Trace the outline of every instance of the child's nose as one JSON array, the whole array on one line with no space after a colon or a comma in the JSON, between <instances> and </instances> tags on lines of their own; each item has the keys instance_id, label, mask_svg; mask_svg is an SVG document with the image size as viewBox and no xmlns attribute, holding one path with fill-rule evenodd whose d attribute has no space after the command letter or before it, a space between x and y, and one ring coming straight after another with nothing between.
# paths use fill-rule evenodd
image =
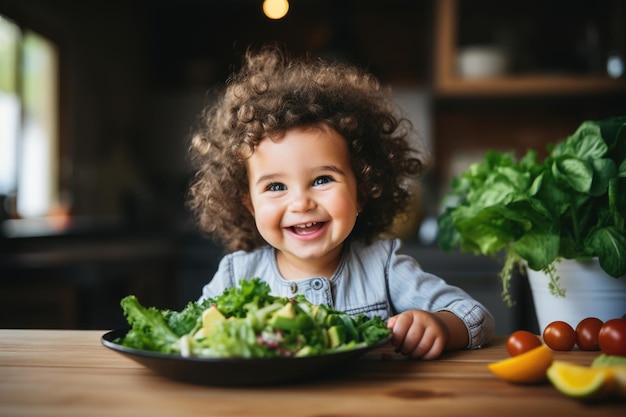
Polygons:
<instances>
[{"instance_id":1,"label":"child's nose","mask_svg":"<svg viewBox=\"0 0 626 417\"><path fill-rule=\"evenodd\" d=\"M293 194L292 199L290 203L290 209L297 212L306 211L313 209L315 207L315 203L309 194L305 191L298 191Z\"/></svg>"}]
</instances>

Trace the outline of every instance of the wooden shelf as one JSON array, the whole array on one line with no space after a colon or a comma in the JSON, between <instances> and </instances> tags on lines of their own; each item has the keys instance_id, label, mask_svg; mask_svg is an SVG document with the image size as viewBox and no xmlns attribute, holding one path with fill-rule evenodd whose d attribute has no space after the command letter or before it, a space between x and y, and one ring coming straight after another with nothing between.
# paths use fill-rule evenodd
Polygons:
<instances>
[{"instance_id":1,"label":"wooden shelf","mask_svg":"<svg viewBox=\"0 0 626 417\"><path fill-rule=\"evenodd\" d=\"M444 96L451 95L459 96L470 95L526 95L551 94L566 95L606 93L616 93L623 92L626 88L626 81L624 80L600 76L564 75L526 75L522 76L512 76L483 79L464 79L456 77L439 78L436 86L437 94Z\"/></svg>"},{"instance_id":2,"label":"wooden shelf","mask_svg":"<svg viewBox=\"0 0 626 417\"><path fill-rule=\"evenodd\" d=\"M470 79L458 77L456 70L456 58L458 50L459 0L437 0L436 6L435 55L434 83L435 93L439 96L506 96L560 95L623 93L626 91L626 79L613 79L607 76L599 75L553 74L528 74L510 75L494 78L476 78Z\"/></svg>"}]
</instances>

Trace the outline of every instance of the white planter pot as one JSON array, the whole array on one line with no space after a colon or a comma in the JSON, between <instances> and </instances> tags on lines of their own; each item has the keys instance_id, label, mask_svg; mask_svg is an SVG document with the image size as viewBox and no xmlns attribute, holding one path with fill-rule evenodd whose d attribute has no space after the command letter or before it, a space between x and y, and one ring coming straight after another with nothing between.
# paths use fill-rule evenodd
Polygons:
<instances>
[{"instance_id":1,"label":"white planter pot","mask_svg":"<svg viewBox=\"0 0 626 417\"><path fill-rule=\"evenodd\" d=\"M551 294L548 286L549 278L542 272L526 268L532 294L540 332L550 323L557 320L568 322L573 328L583 319L587 317L597 317L603 321L622 316L626 311L626 276L615 278L605 273L600 267L597 259L586 262L580 262L566 259L556 265L556 272L560 279L560 286L566 290L565 297L557 297Z\"/></svg>"}]
</instances>

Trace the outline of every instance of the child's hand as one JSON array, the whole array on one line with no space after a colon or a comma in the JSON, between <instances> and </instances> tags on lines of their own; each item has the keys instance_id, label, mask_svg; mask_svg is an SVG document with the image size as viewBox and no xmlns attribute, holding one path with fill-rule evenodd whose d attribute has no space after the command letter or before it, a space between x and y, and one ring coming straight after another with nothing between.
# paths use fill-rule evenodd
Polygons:
<instances>
[{"instance_id":1,"label":"child's hand","mask_svg":"<svg viewBox=\"0 0 626 417\"><path fill-rule=\"evenodd\" d=\"M443 351L447 344L449 336L449 330L444 320L435 313L419 310L409 310L388 319L387 326L392 332L392 338L391 343L396 346L398 351L405 355L429 360L437 358Z\"/></svg>"}]
</instances>

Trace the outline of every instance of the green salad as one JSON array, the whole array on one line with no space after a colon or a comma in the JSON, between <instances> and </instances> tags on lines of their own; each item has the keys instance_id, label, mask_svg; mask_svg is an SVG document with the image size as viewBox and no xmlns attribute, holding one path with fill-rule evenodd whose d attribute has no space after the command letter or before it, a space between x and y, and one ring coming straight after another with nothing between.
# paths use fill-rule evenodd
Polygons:
<instances>
[{"instance_id":1,"label":"green salad","mask_svg":"<svg viewBox=\"0 0 626 417\"><path fill-rule=\"evenodd\" d=\"M269 285L258 277L240 281L238 286L227 289L220 295L214 298L191 302L181 311L164 310L142 306L135 295L129 295L121 300L121 305L131 329L116 342L127 347L188 357L225 358L294 357L325 354L371 346L387 338L391 332L380 317L369 318L363 314L352 316L326 305L313 305L302 294L291 298L270 295Z\"/></svg>"}]
</instances>

